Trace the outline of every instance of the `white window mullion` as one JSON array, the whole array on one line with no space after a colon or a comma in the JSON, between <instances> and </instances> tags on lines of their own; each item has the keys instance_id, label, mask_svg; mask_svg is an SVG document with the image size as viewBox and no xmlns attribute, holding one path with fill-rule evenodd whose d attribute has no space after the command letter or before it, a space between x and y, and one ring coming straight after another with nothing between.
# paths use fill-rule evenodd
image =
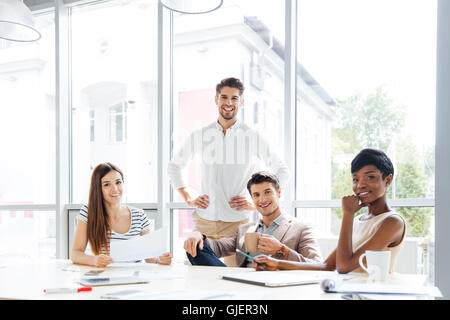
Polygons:
<instances>
[{"instance_id":1,"label":"white window mullion","mask_svg":"<svg viewBox=\"0 0 450 320\"><path fill-rule=\"evenodd\" d=\"M285 0L285 70L284 79L285 89L284 104L285 108L284 113L284 160L287 166L290 170L290 180L283 193L283 200L285 209L288 210L290 215L295 215L295 211L287 204L291 203L295 198L295 181L296 151L295 123L296 117L294 116L296 112L296 54L296 33L297 29L296 24L296 9L297 1Z\"/></svg>"},{"instance_id":2,"label":"white window mullion","mask_svg":"<svg viewBox=\"0 0 450 320\"><path fill-rule=\"evenodd\" d=\"M428 198L406 198L404 199L388 199L388 205L393 208L398 207L435 207L435 200ZM332 200L298 200L292 202L292 206L295 210L295 208L341 208L341 199L334 199Z\"/></svg>"},{"instance_id":3,"label":"white window mullion","mask_svg":"<svg viewBox=\"0 0 450 320\"><path fill-rule=\"evenodd\" d=\"M159 2L158 5L158 172L157 178L158 180L158 193L157 198L158 216L156 224L165 227L170 225L170 251L173 252L173 233L170 216L170 210L166 207L170 200L170 185L167 176L167 167L170 160L171 132L171 119L170 117L172 106L172 13Z\"/></svg>"},{"instance_id":4,"label":"white window mullion","mask_svg":"<svg viewBox=\"0 0 450 320\"><path fill-rule=\"evenodd\" d=\"M71 163L71 121L70 98L70 87L69 72L70 68L69 47L70 43L69 30L69 9L64 5L63 0L57 0L55 3L55 34L56 102L55 118L56 128L56 227L56 258L68 258L68 218L65 214L64 206L70 202L71 198L71 181L70 177Z\"/></svg>"}]
</instances>

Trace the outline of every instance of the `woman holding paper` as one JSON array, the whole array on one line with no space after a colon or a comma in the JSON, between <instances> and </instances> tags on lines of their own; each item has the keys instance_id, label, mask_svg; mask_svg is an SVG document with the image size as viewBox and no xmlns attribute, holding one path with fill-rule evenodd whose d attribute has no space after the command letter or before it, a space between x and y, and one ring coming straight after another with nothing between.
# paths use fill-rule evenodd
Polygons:
<instances>
[{"instance_id":1,"label":"woman holding paper","mask_svg":"<svg viewBox=\"0 0 450 320\"><path fill-rule=\"evenodd\" d=\"M89 195L89 201L88 206L83 206L80 211L77 217L78 221L76 229L70 257L73 263L103 267L113 262L113 260L109 255L109 245L111 240L126 240L145 235L150 232L150 224L148 218L143 210L123 205L121 201L123 190L123 174L120 169L110 163L102 163L95 168L92 174ZM154 258L144 259L148 263L155 263L167 265L171 263L171 254L167 252L158 257ZM85 251L89 241L91 250L94 255L86 254Z\"/></svg>"}]
</instances>

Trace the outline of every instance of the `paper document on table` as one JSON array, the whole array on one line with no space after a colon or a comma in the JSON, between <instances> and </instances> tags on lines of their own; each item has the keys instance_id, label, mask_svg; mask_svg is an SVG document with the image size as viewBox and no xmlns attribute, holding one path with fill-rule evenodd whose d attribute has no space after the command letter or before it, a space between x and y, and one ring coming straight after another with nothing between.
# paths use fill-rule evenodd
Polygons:
<instances>
[{"instance_id":1,"label":"paper document on table","mask_svg":"<svg viewBox=\"0 0 450 320\"><path fill-rule=\"evenodd\" d=\"M352 273L344 275L339 275L334 272L324 271L314 271L285 270L281 271L262 271L254 272L256 271L222 274L223 279L270 287L277 287L297 285L304 285L318 283L331 276L340 279L340 281L356 277L360 275Z\"/></svg>"},{"instance_id":2,"label":"paper document on table","mask_svg":"<svg viewBox=\"0 0 450 320\"><path fill-rule=\"evenodd\" d=\"M105 294L100 298L105 299L137 300L250 300L254 299L259 300L266 298L264 294L255 292L241 293L204 290L196 290L182 289L180 290L158 291L153 292L141 290L123 290Z\"/></svg>"},{"instance_id":3,"label":"paper document on table","mask_svg":"<svg viewBox=\"0 0 450 320\"><path fill-rule=\"evenodd\" d=\"M110 245L110 255L115 262L133 261L156 257L167 251L166 248L168 232L167 227L164 227L145 235L128 240L122 240L112 241Z\"/></svg>"},{"instance_id":4,"label":"paper document on table","mask_svg":"<svg viewBox=\"0 0 450 320\"><path fill-rule=\"evenodd\" d=\"M355 293L378 294L408 295L422 296L442 297L440 290L434 286L413 286L396 284L380 283L367 283L343 283L336 286L327 289L326 292L345 293Z\"/></svg>"}]
</instances>

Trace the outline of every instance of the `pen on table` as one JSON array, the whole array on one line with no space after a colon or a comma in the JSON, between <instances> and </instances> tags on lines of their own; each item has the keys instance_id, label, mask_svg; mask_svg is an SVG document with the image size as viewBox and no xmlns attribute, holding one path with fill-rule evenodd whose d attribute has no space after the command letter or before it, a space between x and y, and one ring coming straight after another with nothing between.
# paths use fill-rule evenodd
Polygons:
<instances>
[{"instance_id":1,"label":"pen on table","mask_svg":"<svg viewBox=\"0 0 450 320\"><path fill-rule=\"evenodd\" d=\"M238 249L236 249L236 253L237 252L244 255L245 256L256 262L256 263L260 265L264 265L264 263L257 262L254 257L251 256L245 253Z\"/></svg>"},{"instance_id":2,"label":"pen on table","mask_svg":"<svg viewBox=\"0 0 450 320\"><path fill-rule=\"evenodd\" d=\"M82 287L78 288L50 288L44 289L44 293L50 294L51 293L72 293L87 292L92 291L92 287Z\"/></svg>"}]
</instances>

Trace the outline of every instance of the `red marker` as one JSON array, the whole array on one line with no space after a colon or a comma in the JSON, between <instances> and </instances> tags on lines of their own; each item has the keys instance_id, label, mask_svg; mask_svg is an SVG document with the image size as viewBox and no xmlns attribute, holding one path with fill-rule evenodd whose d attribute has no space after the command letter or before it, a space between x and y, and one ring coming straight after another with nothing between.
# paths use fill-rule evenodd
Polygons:
<instances>
[{"instance_id":1,"label":"red marker","mask_svg":"<svg viewBox=\"0 0 450 320\"><path fill-rule=\"evenodd\" d=\"M72 293L87 292L92 291L92 287L83 287L79 288L52 288L44 289L44 293L50 294L51 293Z\"/></svg>"}]
</instances>

